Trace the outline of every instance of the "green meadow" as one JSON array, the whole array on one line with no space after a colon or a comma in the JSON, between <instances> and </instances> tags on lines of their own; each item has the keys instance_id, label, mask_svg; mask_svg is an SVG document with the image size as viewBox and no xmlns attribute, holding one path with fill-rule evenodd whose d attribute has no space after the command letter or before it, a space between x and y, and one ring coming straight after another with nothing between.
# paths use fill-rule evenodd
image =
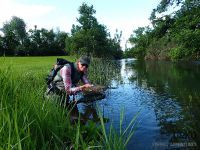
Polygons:
<instances>
[{"instance_id":1,"label":"green meadow","mask_svg":"<svg viewBox=\"0 0 200 150\"><path fill-rule=\"evenodd\" d=\"M123 132L121 129L119 133L111 126L107 132L104 125L105 124L100 112L99 111L100 119L99 124L90 121L85 125L81 124L80 120L72 124L70 121L70 111L72 110L65 109L45 99L44 94L46 87L45 78L56 61L57 57L1 57L0 60L1 67L0 68L0 92L1 90L0 99L0 149L4 150L7 149L59 149L110 149L125 149L128 142L133 133L134 132L128 132L128 128L130 128L134 121L134 117L130 124ZM93 83L109 86L112 77L119 78L119 70L116 68L114 63L106 60L93 59L89 71L89 77ZM71 61L75 61L76 57L67 57L65 56L61 58L65 58ZM122 126L123 118L123 111L120 120L120 126ZM111 70L110 67L115 68L115 71Z\"/></svg>"}]
</instances>

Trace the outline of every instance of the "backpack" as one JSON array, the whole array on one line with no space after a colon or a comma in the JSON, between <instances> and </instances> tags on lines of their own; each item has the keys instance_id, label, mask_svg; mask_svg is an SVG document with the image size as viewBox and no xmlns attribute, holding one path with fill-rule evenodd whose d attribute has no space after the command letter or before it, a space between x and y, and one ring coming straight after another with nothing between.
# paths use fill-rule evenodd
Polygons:
<instances>
[{"instance_id":1,"label":"backpack","mask_svg":"<svg viewBox=\"0 0 200 150\"><path fill-rule=\"evenodd\" d=\"M74 66L72 62L69 61L62 58L57 58L57 62L51 70L49 74L47 75L46 80L47 85L50 85L51 83L54 79L57 74L58 71L66 64L70 64L72 71L71 70L71 75L72 77L74 72L73 69L74 71Z\"/></svg>"}]
</instances>

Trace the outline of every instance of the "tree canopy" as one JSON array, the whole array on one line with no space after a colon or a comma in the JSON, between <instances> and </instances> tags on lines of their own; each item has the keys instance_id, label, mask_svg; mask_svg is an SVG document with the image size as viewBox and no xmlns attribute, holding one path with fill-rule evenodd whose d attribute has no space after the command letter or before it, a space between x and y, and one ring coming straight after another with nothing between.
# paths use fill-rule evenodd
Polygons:
<instances>
[{"instance_id":1,"label":"tree canopy","mask_svg":"<svg viewBox=\"0 0 200 150\"><path fill-rule=\"evenodd\" d=\"M108 57L121 58L122 56L122 51L120 45L121 32L120 34L116 33L116 34L113 40L110 36L110 33L107 32L107 27L104 25L99 23L95 17L96 16L94 16L96 12L93 7L93 5L89 6L85 3L83 3L81 7L80 5L79 12L80 16L77 19L78 25L72 25L72 31L71 29L72 36L66 39L66 50L71 54L83 54L92 55L96 57Z\"/></svg>"},{"instance_id":2,"label":"tree canopy","mask_svg":"<svg viewBox=\"0 0 200 150\"><path fill-rule=\"evenodd\" d=\"M129 50L129 54L135 57L143 59L168 59L173 60L186 59L190 59L195 60L200 58L200 27L200 5L199 1L193 0L161 0L160 4L152 11L150 18L151 24L152 22L152 27L146 27L135 29L129 39L130 43L134 46ZM142 33L138 34L142 29Z\"/></svg>"},{"instance_id":3,"label":"tree canopy","mask_svg":"<svg viewBox=\"0 0 200 150\"><path fill-rule=\"evenodd\" d=\"M109 57L118 59L122 57L123 52L120 46L121 38L122 33L117 31L112 39L110 35L106 26L98 22L95 16L96 11L93 7L93 5L89 6L84 2L78 9L80 15L77 19L78 25L72 25L71 33L61 32L60 30L54 31L53 29L49 30L44 28L38 29L36 24L34 28L27 31L25 21L17 16L13 16L10 21L4 23L3 28L0 30L3 32L3 36L0 36L0 55L23 56L35 56L58 55L79 55L84 54L97 57Z\"/></svg>"}]
</instances>

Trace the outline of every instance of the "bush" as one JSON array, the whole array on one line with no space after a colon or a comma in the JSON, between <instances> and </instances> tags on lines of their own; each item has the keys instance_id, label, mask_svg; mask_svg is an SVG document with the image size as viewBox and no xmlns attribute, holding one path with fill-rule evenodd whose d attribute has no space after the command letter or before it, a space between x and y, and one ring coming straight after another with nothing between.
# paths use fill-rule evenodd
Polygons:
<instances>
[{"instance_id":1,"label":"bush","mask_svg":"<svg viewBox=\"0 0 200 150\"><path fill-rule=\"evenodd\" d=\"M175 47L177 48L172 48L169 53L169 55L172 60L176 60L182 58L182 54L183 55L181 51L182 51L182 48L180 47Z\"/></svg>"}]
</instances>

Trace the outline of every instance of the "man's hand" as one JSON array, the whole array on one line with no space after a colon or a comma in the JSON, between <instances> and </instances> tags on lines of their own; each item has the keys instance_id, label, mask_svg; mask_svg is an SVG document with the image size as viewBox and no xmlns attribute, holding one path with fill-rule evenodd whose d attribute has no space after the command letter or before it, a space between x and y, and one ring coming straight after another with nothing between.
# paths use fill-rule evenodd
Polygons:
<instances>
[{"instance_id":1,"label":"man's hand","mask_svg":"<svg viewBox=\"0 0 200 150\"><path fill-rule=\"evenodd\" d=\"M80 87L81 91L82 91L93 86L92 84L85 84L81 86Z\"/></svg>"}]
</instances>

